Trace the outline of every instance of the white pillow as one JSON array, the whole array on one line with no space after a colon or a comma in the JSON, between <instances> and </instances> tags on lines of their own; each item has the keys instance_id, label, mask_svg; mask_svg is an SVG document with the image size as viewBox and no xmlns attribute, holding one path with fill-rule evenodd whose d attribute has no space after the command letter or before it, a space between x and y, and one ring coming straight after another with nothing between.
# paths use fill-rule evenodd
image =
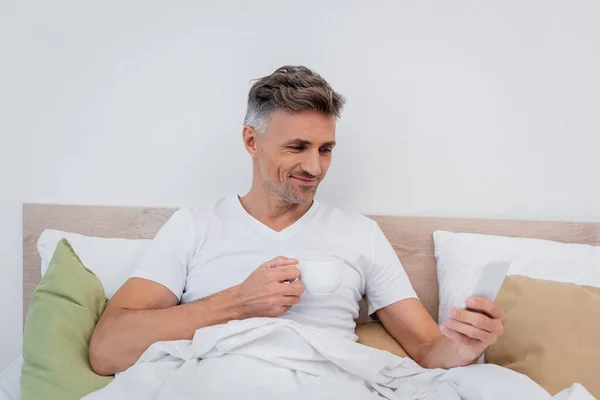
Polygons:
<instances>
[{"instance_id":1,"label":"white pillow","mask_svg":"<svg viewBox=\"0 0 600 400\"><path fill-rule=\"evenodd\" d=\"M48 229L43 231L38 241L37 246L41 259L41 274L44 275L59 241L63 238L67 239L85 266L98 276L104 287L106 297L110 299L114 294L125 282L139 263L142 257L149 247L151 240L143 239L129 239L93 237L62 231Z\"/></svg>"},{"instance_id":2,"label":"white pillow","mask_svg":"<svg viewBox=\"0 0 600 400\"><path fill-rule=\"evenodd\" d=\"M507 275L525 275L533 278L600 287L600 246L577 244L569 244L544 240L524 238L516 238L488 235L437 231L433 234L440 297L439 320L440 325L447 320L449 311L453 307L464 307L466 298L472 295L471 288L475 283L482 265L490 261L507 259L513 261Z\"/></svg>"}]
</instances>

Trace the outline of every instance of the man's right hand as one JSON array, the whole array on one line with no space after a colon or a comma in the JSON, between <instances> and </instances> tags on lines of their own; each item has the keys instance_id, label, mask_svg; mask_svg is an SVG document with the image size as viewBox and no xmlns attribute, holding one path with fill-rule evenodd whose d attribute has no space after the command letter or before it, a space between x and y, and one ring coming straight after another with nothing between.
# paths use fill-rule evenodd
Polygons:
<instances>
[{"instance_id":1,"label":"man's right hand","mask_svg":"<svg viewBox=\"0 0 600 400\"><path fill-rule=\"evenodd\" d=\"M237 286L237 293L242 303L244 318L259 317L279 317L300 301L300 297L304 290L304 285L299 281L294 281L301 276L297 260L280 256L266 262L258 268L243 282Z\"/></svg>"}]
</instances>

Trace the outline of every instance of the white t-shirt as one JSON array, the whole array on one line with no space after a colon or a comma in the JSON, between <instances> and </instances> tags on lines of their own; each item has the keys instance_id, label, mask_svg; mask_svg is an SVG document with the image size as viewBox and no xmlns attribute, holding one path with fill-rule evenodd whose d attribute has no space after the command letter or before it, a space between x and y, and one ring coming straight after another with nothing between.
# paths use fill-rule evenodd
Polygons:
<instances>
[{"instance_id":1,"label":"white t-shirt","mask_svg":"<svg viewBox=\"0 0 600 400\"><path fill-rule=\"evenodd\" d=\"M315 201L308 211L296 222L280 232L274 231L247 213L236 196L217 200L207 207L194 209L184 208L177 211L159 231L139 267L132 276L151 280L163 285L175 294L181 303L193 302L243 282L261 264L277 256L296 258L311 256L333 256L342 260L344 267L342 284L333 294L326 296L302 295L300 301L281 317L312 326L325 329L356 341L355 321L359 313L359 301L365 295L369 314L400 300L417 297L407 276L395 252L376 222L358 213L340 210Z\"/></svg>"}]
</instances>

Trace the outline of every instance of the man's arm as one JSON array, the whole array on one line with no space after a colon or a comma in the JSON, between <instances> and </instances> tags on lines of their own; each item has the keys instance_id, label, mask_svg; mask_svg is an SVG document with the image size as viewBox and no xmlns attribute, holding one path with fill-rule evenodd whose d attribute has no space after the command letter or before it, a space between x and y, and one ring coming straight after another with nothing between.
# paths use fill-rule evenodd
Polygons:
<instances>
[{"instance_id":1,"label":"man's arm","mask_svg":"<svg viewBox=\"0 0 600 400\"><path fill-rule=\"evenodd\" d=\"M95 372L101 375L110 375L124 370L133 364L151 344L160 341L191 339L196 329L225 322L240 317L238 300L232 290L223 292L197 302L179 306L176 296L167 288L150 280L132 278L125 283L108 304L94 331L90 344L89 355L91 365Z\"/></svg>"},{"instance_id":2,"label":"man's arm","mask_svg":"<svg viewBox=\"0 0 600 400\"><path fill-rule=\"evenodd\" d=\"M301 282L285 284L284 281L292 281L299 277L299 269L295 266L296 260L278 257L263 264L239 285L194 302L178 306L178 299L171 291L162 285L146 279L131 278L121 287L109 302L96 327L90 343L89 355L90 363L94 371L101 375L110 375L123 371L133 365L148 347L155 342L186 339L192 339L196 330L204 327L256 316L275 317L282 314L299 301L299 296L305 291Z\"/></svg>"},{"instance_id":3,"label":"man's arm","mask_svg":"<svg viewBox=\"0 0 600 400\"><path fill-rule=\"evenodd\" d=\"M497 338L502 332L503 311L490 300L474 298L475 304L470 308L482 310L488 315L469 311L465 309L454 309L454 314L444 325L441 330L418 299L411 298L394 303L377 311L377 315L386 329L402 346L415 361L425 368L449 368L468 365L476 361L486 348L495 342Z\"/></svg>"}]
</instances>

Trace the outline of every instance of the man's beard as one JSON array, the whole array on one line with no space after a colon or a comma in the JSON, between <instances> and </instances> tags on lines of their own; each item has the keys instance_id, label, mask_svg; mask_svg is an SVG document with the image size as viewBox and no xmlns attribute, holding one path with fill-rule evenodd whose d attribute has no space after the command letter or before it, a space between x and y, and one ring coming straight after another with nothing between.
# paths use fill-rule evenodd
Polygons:
<instances>
[{"instance_id":1,"label":"man's beard","mask_svg":"<svg viewBox=\"0 0 600 400\"><path fill-rule=\"evenodd\" d=\"M271 192L275 194L288 203L299 204L307 203L313 201L315 195L319 184L315 185L309 186L300 185L300 189L296 189L289 183L285 183L283 187L279 187L270 181L266 179L263 181L266 188Z\"/></svg>"}]
</instances>

